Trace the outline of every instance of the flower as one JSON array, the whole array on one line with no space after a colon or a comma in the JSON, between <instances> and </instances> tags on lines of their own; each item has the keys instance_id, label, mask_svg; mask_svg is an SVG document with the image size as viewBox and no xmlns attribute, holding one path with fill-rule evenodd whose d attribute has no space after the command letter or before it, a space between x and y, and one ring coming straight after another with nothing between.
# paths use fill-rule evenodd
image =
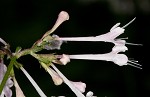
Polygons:
<instances>
[{"instance_id":1,"label":"flower","mask_svg":"<svg viewBox=\"0 0 150 97\"><path fill-rule=\"evenodd\" d=\"M4 97L4 95L7 97L12 97L12 90L10 89L13 85L13 81L12 83L11 77L9 77L6 83L0 96L0 97ZM1 82L2 81L5 74L7 70L7 68L5 64L3 64L3 60L1 58L0 67L0 84Z\"/></svg>"},{"instance_id":2,"label":"flower","mask_svg":"<svg viewBox=\"0 0 150 97\"><path fill-rule=\"evenodd\" d=\"M64 53L61 57L60 55L61 59L60 57L60 62L64 65L66 65L69 61L70 63L70 58L65 54ZM57 56L56 56L57 58L59 57Z\"/></svg>"},{"instance_id":3,"label":"flower","mask_svg":"<svg viewBox=\"0 0 150 97\"><path fill-rule=\"evenodd\" d=\"M82 82L74 82L69 80L56 68L54 64L51 63L50 65L52 68L49 67L49 66L42 62L40 62L40 63L45 70L51 75L52 79L53 80L55 85L59 85L63 83L61 82L63 82L69 86L71 90L75 93L77 97L86 97L81 93L85 92L86 84Z\"/></svg>"},{"instance_id":4,"label":"flower","mask_svg":"<svg viewBox=\"0 0 150 97\"><path fill-rule=\"evenodd\" d=\"M90 42L94 41L109 42L114 43L116 45L123 45L127 44L138 45L142 45L140 44L128 43L124 40L121 40L126 38L121 38L117 39L117 37L124 33L125 29L124 28L128 26L130 24L135 20L135 18L133 19L128 23L122 27L119 27L120 23L115 24L110 30L108 33L96 36L82 37L60 37L55 35L54 40L59 40L61 44L63 40L64 41L92 41Z\"/></svg>"},{"instance_id":5,"label":"flower","mask_svg":"<svg viewBox=\"0 0 150 97\"><path fill-rule=\"evenodd\" d=\"M48 50L52 50L56 49L60 50L61 44L62 46L62 41L50 39L49 40L48 38L47 43L44 47L44 49ZM52 35L52 38L57 38L59 36L55 35Z\"/></svg>"},{"instance_id":6,"label":"flower","mask_svg":"<svg viewBox=\"0 0 150 97\"><path fill-rule=\"evenodd\" d=\"M90 60L100 60L107 61L111 61L120 66L127 65L129 65L137 68L142 69L140 64L136 63L138 62L134 60L129 60L127 56L124 54L120 54L120 52L125 52L128 48L124 45L115 45L112 49L112 51L108 53L102 54L85 54L71 55L67 55L63 54L62 56L65 56L70 59L75 59ZM61 56L60 54L59 57Z\"/></svg>"},{"instance_id":7,"label":"flower","mask_svg":"<svg viewBox=\"0 0 150 97\"><path fill-rule=\"evenodd\" d=\"M14 85L16 89L16 97L25 97L24 93L23 92L18 84L18 83L15 77L13 77Z\"/></svg>"},{"instance_id":8,"label":"flower","mask_svg":"<svg viewBox=\"0 0 150 97\"><path fill-rule=\"evenodd\" d=\"M86 84L82 82L77 82L69 81L82 93L84 93L85 92Z\"/></svg>"},{"instance_id":9,"label":"flower","mask_svg":"<svg viewBox=\"0 0 150 97\"><path fill-rule=\"evenodd\" d=\"M53 67L53 68L63 80L65 84L67 84L70 88L76 95L78 97L86 97L81 93L84 92L84 88L86 88L86 85L83 83L76 83L76 85L73 81L73 84L71 80L70 82L59 70L55 67L56 66L52 64L51 66ZM80 86L77 85L81 84L80 85Z\"/></svg>"}]
</instances>

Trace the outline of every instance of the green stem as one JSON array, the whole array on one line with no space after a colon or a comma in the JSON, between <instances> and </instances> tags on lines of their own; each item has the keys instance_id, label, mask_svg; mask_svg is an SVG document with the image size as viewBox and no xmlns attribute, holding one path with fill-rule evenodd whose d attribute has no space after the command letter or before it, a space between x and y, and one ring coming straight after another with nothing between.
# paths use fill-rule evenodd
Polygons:
<instances>
[{"instance_id":1,"label":"green stem","mask_svg":"<svg viewBox=\"0 0 150 97\"><path fill-rule=\"evenodd\" d=\"M4 87L8 78L13 67L13 65L16 59L17 58L13 56L11 59L10 63L9 64L6 72L2 81L0 85L0 94L1 94Z\"/></svg>"},{"instance_id":2,"label":"green stem","mask_svg":"<svg viewBox=\"0 0 150 97\"><path fill-rule=\"evenodd\" d=\"M36 47L35 45L35 47L28 49L26 49L20 52L16 53L16 55L14 55L18 58L17 59L21 57L22 56L30 54L32 52L38 52L42 50L42 48L40 47Z\"/></svg>"}]
</instances>

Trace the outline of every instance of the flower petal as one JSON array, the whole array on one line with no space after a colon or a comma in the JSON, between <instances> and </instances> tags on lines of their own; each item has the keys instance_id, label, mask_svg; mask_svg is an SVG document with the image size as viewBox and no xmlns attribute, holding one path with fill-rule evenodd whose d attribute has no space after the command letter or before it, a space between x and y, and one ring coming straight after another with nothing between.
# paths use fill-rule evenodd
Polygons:
<instances>
[{"instance_id":1,"label":"flower petal","mask_svg":"<svg viewBox=\"0 0 150 97\"><path fill-rule=\"evenodd\" d=\"M61 60L60 58L60 62L64 65L66 65L69 61L70 63L70 59L68 55L64 54L63 53Z\"/></svg>"},{"instance_id":2,"label":"flower petal","mask_svg":"<svg viewBox=\"0 0 150 97\"><path fill-rule=\"evenodd\" d=\"M4 94L6 97L11 97L12 96L12 92L10 88L11 87L13 86L13 82L12 82L11 78L8 78L8 79L3 89L1 96L3 97ZM1 82L2 81L4 76L7 69L6 65L2 63L4 62L2 61L1 60L0 67L0 84Z\"/></svg>"},{"instance_id":3,"label":"flower petal","mask_svg":"<svg viewBox=\"0 0 150 97\"><path fill-rule=\"evenodd\" d=\"M86 84L82 82L77 82L69 81L82 93L84 93L85 92Z\"/></svg>"},{"instance_id":4,"label":"flower petal","mask_svg":"<svg viewBox=\"0 0 150 97\"><path fill-rule=\"evenodd\" d=\"M12 97L12 93L11 89L7 86L5 86L3 90L5 94L6 97Z\"/></svg>"},{"instance_id":5,"label":"flower petal","mask_svg":"<svg viewBox=\"0 0 150 97\"><path fill-rule=\"evenodd\" d=\"M122 52L124 52L129 49L124 45L123 46L119 45L115 45L112 49L112 51L117 53Z\"/></svg>"},{"instance_id":6,"label":"flower petal","mask_svg":"<svg viewBox=\"0 0 150 97\"><path fill-rule=\"evenodd\" d=\"M51 76L53 81L55 85L59 85L62 84L63 80L62 79L54 70L49 67L49 69L47 70Z\"/></svg>"},{"instance_id":7,"label":"flower petal","mask_svg":"<svg viewBox=\"0 0 150 97\"><path fill-rule=\"evenodd\" d=\"M59 40L55 40L51 39L52 40L48 40L48 44L44 46L46 47L43 47L47 50L51 50L58 49L59 50L61 46L63 41ZM57 35L52 35L52 36L54 39L58 37Z\"/></svg>"},{"instance_id":8,"label":"flower petal","mask_svg":"<svg viewBox=\"0 0 150 97\"><path fill-rule=\"evenodd\" d=\"M124 54L117 54L113 57L112 61L116 64L120 66L127 65L128 59L128 57Z\"/></svg>"},{"instance_id":9,"label":"flower petal","mask_svg":"<svg viewBox=\"0 0 150 97\"><path fill-rule=\"evenodd\" d=\"M15 89L16 87L16 97L25 97L24 93L23 92L18 84L18 83L15 77L13 78Z\"/></svg>"},{"instance_id":10,"label":"flower petal","mask_svg":"<svg viewBox=\"0 0 150 97\"><path fill-rule=\"evenodd\" d=\"M86 97L93 97L93 93L94 92L90 91L86 94Z\"/></svg>"}]
</instances>

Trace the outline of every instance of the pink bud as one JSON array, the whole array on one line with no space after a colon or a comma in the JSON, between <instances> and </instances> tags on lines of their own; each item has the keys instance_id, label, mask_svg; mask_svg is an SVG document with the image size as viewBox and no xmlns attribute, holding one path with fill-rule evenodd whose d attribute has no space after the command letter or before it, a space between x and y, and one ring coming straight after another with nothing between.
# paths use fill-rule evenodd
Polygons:
<instances>
[{"instance_id":1,"label":"pink bud","mask_svg":"<svg viewBox=\"0 0 150 97\"><path fill-rule=\"evenodd\" d=\"M59 14L57 19L54 25L51 30L47 31L43 36L42 39L43 39L47 36L55 31L64 21L69 20L69 14L65 11L61 11Z\"/></svg>"},{"instance_id":2,"label":"pink bud","mask_svg":"<svg viewBox=\"0 0 150 97\"><path fill-rule=\"evenodd\" d=\"M62 84L63 80L62 79L54 70L49 67L49 70L47 70L51 76L53 81L55 85L58 85Z\"/></svg>"},{"instance_id":3,"label":"pink bud","mask_svg":"<svg viewBox=\"0 0 150 97\"><path fill-rule=\"evenodd\" d=\"M60 60L63 65L66 65L69 61L70 63L70 59L68 55L64 54L63 54L61 59Z\"/></svg>"},{"instance_id":4,"label":"pink bud","mask_svg":"<svg viewBox=\"0 0 150 97\"><path fill-rule=\"evenodd\" d=\"M82 93L84 93L85 92L86 84L82 82L77 82L69 81Z\"/></svg>"},{"instance_id":5,"label":"pink bud","mask_svg":"<svg viewBox=\"0 0 150 97\"><path fill-rule=\"evenodd\" d=\"M64 21L69 20L69 14L65 11L61 11L58 16L58 20L63 22Z\"/></svg>"}]
</instances>

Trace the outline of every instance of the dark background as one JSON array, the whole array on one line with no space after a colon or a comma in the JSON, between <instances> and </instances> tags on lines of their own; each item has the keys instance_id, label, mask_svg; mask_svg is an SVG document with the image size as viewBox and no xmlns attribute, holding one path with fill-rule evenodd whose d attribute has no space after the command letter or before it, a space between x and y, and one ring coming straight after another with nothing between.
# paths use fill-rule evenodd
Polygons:
<instances>
[{"instance_id":1,"label":"dark background","mask_svg":"<svg viewBox=\"0 0 150 97\"><path fill-rule=\"evenodd\" d=\"M11 45L11 49L13 52L18 45L25 49L31 47L34 42L42 37L43 34L50 29L54 24L60 11L64 10L68 12L70 16L70 20L62 24L54 33L60 36L94 36L102 34L108 32L113 25L120 22L122 27L127 23L135 17L136 17L136 20L126 28L125 33L118 37L128 37L127 42L143 44L143 46L139 46L127 45L129 50L125 52L128 57L139 61L139 64L144 65L142 70L129 66L120 67L115 64L111 62L99 61L95 61L73 60L65 66L57 66L62 73L70 80L75 81L81 81L87 83L86 93L89 91L93 91L95 96L102 97L148 97L150 90L150 84L149 57L149 51L148 47L150 40L149 36L150 30L150 24L149 20L150 16L150 0L0 0L0 37L2 38ZM35 80L48 97L53 96L58 96L64 95L68 97L75 97L74 93L64 84L57 86L54 85L48 73L42 68L40 66L37 60L28 55L20 58L19 62L23 63L25 68ZM61 50L47 51L40 52L43 53L73 54L96 53L106 53L111 51L113 44L109 43L97 42L67 42L62 45ZM27 97L40 97L23 73L19 70L15 68L16 77L18 81L20 86L24 92ZM13 89L13 97L15 97L15 93ZM7 65L9 62L7 59Z\"/></svg>"}]
</instances>

